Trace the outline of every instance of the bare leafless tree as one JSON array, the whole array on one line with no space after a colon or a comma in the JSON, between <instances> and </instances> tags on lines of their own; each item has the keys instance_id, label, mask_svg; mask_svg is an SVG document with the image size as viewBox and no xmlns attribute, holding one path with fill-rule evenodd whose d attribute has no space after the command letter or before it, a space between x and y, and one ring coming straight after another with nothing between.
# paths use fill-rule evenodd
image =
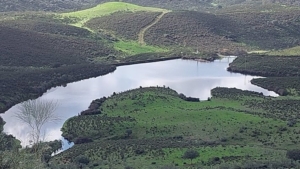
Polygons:
<instances>
[{"instance_id":1,"label":"bare leafless tree","mask_svg":"<svg viewBox=\"0 0 300 169\"><path fill-rule=\"evenodd\" d=\"M42 128L46 123L53 122L59 120L58 116L54 113L57 107L57 102L45 100L37 99L35 100L31 100L21 103L18 107L18 112L16 113L16 117L22 122L26 124L30 127L32 131L31 132L34 145L35 144L41 141L42 129Z\"/></svg>"}]
</instances>

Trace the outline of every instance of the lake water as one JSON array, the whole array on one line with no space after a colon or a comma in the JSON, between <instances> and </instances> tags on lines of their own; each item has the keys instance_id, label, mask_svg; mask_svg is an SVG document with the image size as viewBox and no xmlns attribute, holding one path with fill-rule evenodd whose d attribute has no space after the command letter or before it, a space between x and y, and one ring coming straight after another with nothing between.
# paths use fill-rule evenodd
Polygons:
<instances>
[{"instance_id":1,"label":"lake water","mask_svg":"<svg viewBox=\"0 0 300 169\"><path fill-rule=\"evenodd\" d=\"M250 80L257 77L228 72L227 69L229 62L233 61L234 58L226 58L207 63L185 60L174 60L158 62L124 66L118 67L116 71L106 75L67 84L67 87L57 87L49 90L40 98L48 100L53 100L59 103L56 113L60 118L61 120L55 123L47 124L44 129L46 134L44 139L48 141L58 139L62 139L60 129L66 119L77 115L82 111L87 109L92 100L105 96L109 96L114 92L121 92L130 89L137 88L141 86L145 87L150 86L167 86L175 90L179 93L183 93L187 96L198 97L202 100L206 100L210 96L210 89L217 87L235 87L241 89L255 91L264 93L264 95L277 96L274 92L268 91L257 86L251 84ZM18 105L16 105L3 114L1 115L6 122L4 129L6 133L11 134L22 141L22 145L28 145L30 139L28 127L17 120L14 116ZM65 149L71 146L65 141L63 148Z\"/></svg>"}]
</instances>

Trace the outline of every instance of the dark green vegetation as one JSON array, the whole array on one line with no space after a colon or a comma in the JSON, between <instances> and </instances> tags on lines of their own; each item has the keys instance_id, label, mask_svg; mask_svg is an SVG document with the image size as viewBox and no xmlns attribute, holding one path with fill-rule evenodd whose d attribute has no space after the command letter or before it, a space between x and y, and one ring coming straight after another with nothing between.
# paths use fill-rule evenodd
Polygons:
<instances>
[{"instance_id":1,"label":"dark green vegetation","mask_svg":"<svg viewBox=\"0 0 300 169\"><path fill-rule=\"evenodd\" d=\"M271 77L287 77L285 76L292 77L294 76L299 77L300 75L299 69L300 63L300 57L294 56L265 56L255 55L251 55L249 56L239 57L233 61L228 69L230 71L237 72L254 75Z\"/></svg>"},{"instance_id":2,"label":"dark green vegetation","mask_svg":"<svg viewBox=\"0 0 300 169\"><path fill-rule=\"evenodd\" d=\"M53 18L49 15L48 21L42 21L45 19L41 18L37 18L39 17L29 19L29 15L25 15L24 18L16 20L9 20L1 23L1 25L9 27L16 28L24 30L28 30L38 32L40 33L53 34L61 35L78 37L87 38L93 34L90 31L76 27L64 24L58 23L55 22L59 22Z\"/></svg>"},{"instance_id":3,"label":"dark green vegetation","mask_svg":"<svg viewBox=\"0 0 300 169\"><path fill-rule=\"evenodd\" d=\"M6 26L0 26L0 75L1 87L0 112L4 112L8 108L21 101L40 96L44 92L51 87L68 83L74 81L105 74L114 70L114 66L100 64L93 61L97 58L104 58L112 54L117 52L113 49L100 41L73 36L71 35L78 35L86 36L85 31L78 31L78 28L71 29L66 25L37 22L24 25L28 21L20 22L14 22L2 23ZM41 31L29 30L31 26ZM24 29L14 28L19 26L27 27ZM61 33L56 35L55 30ZM59 35L63 33L68 35ZM62 29L54 29L58 27Z\"/></svg>"},{"instance_id":4,"label":"dark green vegetation","mask_svg":"<svg viewBox=\"0 0 300 169\"><path fill-rule=\"evenodd\" d=\"M156 44L168 46L176 45L174 46L189 47L198 48L198 50L202 52L206 51L213 52L218 52L224 48L233 51L237 48L242 46L234 42L225 38L218 33L213 32L212 28L218 31L224 30L223 23L230 24L229 21L224 20L212 14L196 12L186 11L180 12L173 12L165 14L163 18L159 22L153 26L146 32L145 37L145 41L152 45Z\"/></svg>"},{"instance_id":5,"label":"dark green vegetation","mask_svg":"<svg viewBox=\"0 0 300 169\"><path fill-rule=\"evenodd\" d=\"M299 70L300 56L271 56L249 55L251 56L238 57L234 62L230 64L229 71L237 72L247 74L262 76L267 76L267 78L254 79L250 82L266 89L274 91L280 95L290 95L299 96L300 89L299 88L300 81L299 77L300 75Z\"/></svg>"},{"instance_id":6,"label":"dark green vegetation","mask_svg":"<svg viewBox=\"0 0 300 169\"><path fill-rule=\"evenodd\" d=\"M145 33L145 42L150 45L166 46L170 48L184 48L191 47L194 51L197 49L201 52L218 52L226 54L240 54L240 50L261 49L267 50L274 49L281 49L296 46L300 44L300 35L299 28L300 24L299 16L300 12L296 9L281 9L271 12L266 12L257 10L246 12L224 12L215 14L211 13L184 11L175 11L167 13L155 24L148 29ZM91 20L87 22L86 26L96 31L100 30L110 31L117 36L128 39L136 40L140 30L152 21L158 13L141 13L123 12L97 18Z\"/></svg>"},{"instance_id":7,"label":"dark green vegetation","mask_svg":"<svg viewBox=\"0 0 300 169\"><path fill-rule=\"evenodd\" d=\"M289 156L285 157L287 151L292 150L299 146L299 136L298 114L299 106L296 104L297 100L288 100L283 97L276 98L266 97L259 93L225 88L216 88L212 90L212 97L209 101L191 102L183 100L182 94L178 94L173 89L158 87L136 89L112 95L108 98L93 101L88 111L98 112L91 115L82 115L71 118L65 123L62 129L64 135L71 141L80 141L76 145L51 159L50 164L54 169L56 165L66 166L70 165L79 166L75 158L83 155L90 161L85 166L92 168L97 168L113 166L118 169L127 166L138 168L144 165L144 168L158 168L165 165L175 165L180 168L197 167L217 167L227 166L231 168L236 165L245 168L250 166L283 167L292 167L298 165L297 162L289 160ZM196 151L201 156L193 158L184 156L187 149Z\"/></svg>"},{"instance_id":8,"label":"dark green vegetation","mask_svg":"<svg viewBox=\"0 0 300 169\"><path fill-rule=\"evenodd\" d=\"M101 17L89 20L86 24L86 26L96 31L103 30L111 31L116 35L122 38L124 38L132 40L137 40L138 38L138 32L144 27L151 23L160 13L156 12L117 12L112 14L105 17Z\"/></svg>"},{"instance_id":9,"label":"dark green vegetation","mask_svg":"<svg viewBox=\"0 0 300 169\"><path fill-rule=\"evenodd\" d=\"M31 0L30 2L26 1L14 0L4 0L0 2L0 12L21 11L54 11L69 10L73 10L80 9L92 6L97 4L103 1L104 0L83 0L85 1L79 0L66 0L62 1L50 0Z\"/></svg>"},{"instance_id":10,"label":"dark green vegetation","mask_svg":"<svg viewBox=\"0 0 300 169\"><path fill-rule=\"evenodd\" d=\"M267 78L263 78L253 79L251 82L251 83L262 87L280 94L281 95L294 95L299 96L300 94L300 78L298 77L269 77Z\"/></svg>"},{"instance_id":11,"label":"dark green vegetation","mask_svg":"<svg viewBox=\"0 0 300 169\"><path fill-rule=\"evenodd\" d=\"M300 44L299 40L300 34L299 28L300 22L299 14L300 14L299 10L287 9L282 10L267 12L257 10L252 12L230 13L222 15L224 18L228 18L232 21L234 21L234 26L226 28L228 24L223 29L230 31L227 35L223 34L235 41L242 42L248 45L253 46L259 47L261 49L279 49L291 47L296 46Z\"/></svg>"}]
</instances>

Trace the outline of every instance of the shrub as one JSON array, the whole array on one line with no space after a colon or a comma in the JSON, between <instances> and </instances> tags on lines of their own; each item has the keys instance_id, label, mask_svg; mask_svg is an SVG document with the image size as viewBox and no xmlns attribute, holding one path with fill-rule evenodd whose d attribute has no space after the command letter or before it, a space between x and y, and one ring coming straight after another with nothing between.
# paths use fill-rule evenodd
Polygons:
<instances>
[{"instance_id":1,"label":"shrub","mask_svg":"<svg viewBox=\"0 0 300 169\"><path fill-rule=\"evenodd\" d=\"M194 150L190 150L192 149L188 150L184 153L183 158L186 159L190 159L191 160L191 164L192 164L192 160L195 158L199 157L199 152L198 152Z\"/></svg>"},{"instance_id":2,"label":"shrub","mask_svg":"<svg viewBox=\"0 0 300 169\"><path fill-rule=\"evenodd\" d=\"M75 160L76 162L82 164L86 164L86 165L90 162L89 158L84 155L80 155L76 157Z\"/></svg>"},{"instance_id":3,"label":"shrub","mask_svg":"<svg viewBox=\"0 0 300 169\"><path fill-rule=\"evenodd\" d=\"M287 158L295 160L300 160L300 149L295 149L287 151L286 155L287 157Z\"/></svg>"}]
</instances>

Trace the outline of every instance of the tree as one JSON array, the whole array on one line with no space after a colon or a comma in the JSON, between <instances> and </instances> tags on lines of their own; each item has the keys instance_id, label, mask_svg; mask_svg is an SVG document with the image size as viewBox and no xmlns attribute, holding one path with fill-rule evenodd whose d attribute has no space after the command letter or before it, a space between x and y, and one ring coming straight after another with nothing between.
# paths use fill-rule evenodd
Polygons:
<instances>
[{"instance_id":1,"label":"tree","mask_svg":"<svg viewBox=\"0 0 300 169\"><path fill-rule=\"evenodd\" d=\"M42 128L46 123L53 122L59 120L59 118L55 115L55 111L57 107L57 103L56 102L38 99L34 100L31 100L24 102L18 107L18 111L16 114L16 118L20 120L22 122L26 124L31 128L33 143L35 144L41 141Z\"/></svg>"},{"instance_id":2,"label":"tree","mask_svg":"<svg viewBox=\"0 0 300 169\"><path fill-rule=\"evenodd\" d=\"M194 150L189 149L189 150L186 151L183 156L184 159L190 159L191 160L191 164L192 164L192 160L200 156L198 152Z\"/></svg>"}]
</instances>

